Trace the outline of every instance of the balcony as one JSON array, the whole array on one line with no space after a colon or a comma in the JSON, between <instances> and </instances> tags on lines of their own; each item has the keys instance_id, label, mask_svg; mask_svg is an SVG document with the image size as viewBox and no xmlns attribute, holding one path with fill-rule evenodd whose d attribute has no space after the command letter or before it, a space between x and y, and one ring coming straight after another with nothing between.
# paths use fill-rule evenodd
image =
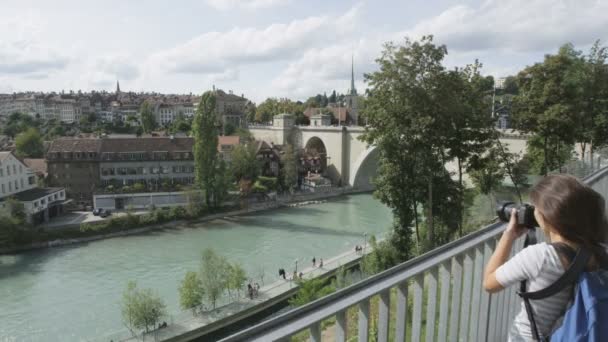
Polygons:
<instances>
[{"instance_id":1,"label":"balcony","mask_svg":"<svg viewBox=\"0 0 608 342\"><path fill-rule=\"evenodd\" d=\"M357 311L356 336L348 335L349 340L367 341L371 339L381 342L392 340L399 341L505 341L513 319L520 307L520 301L516 293L516 286L496 294L489 294L482 289L483 270L504 228L504 224L496 223L466 236L325 297L249 328L222 340L226 342L247 341L287 341L293 336L303 331L309 331L310 341L317 342L324 340L347 341L347 310L354 307ZM608 168L604 168L582 179L604 197L608 197ZM335 318L335 323L323 331L321 322ZM518 252L523 246L523 239L518 239L511 254ZM377 302L377 316L372 317L371 304ZM408 301L412 307L408 311Z\"/></svg>"}]
</instances>

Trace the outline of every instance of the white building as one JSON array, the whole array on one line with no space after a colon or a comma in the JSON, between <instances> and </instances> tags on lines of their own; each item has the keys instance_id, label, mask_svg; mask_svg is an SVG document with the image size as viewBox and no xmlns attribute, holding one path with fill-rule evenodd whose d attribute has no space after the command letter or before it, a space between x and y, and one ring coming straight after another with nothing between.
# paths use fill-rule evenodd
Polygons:
<instances>
[{"instance_id":1,"label":"white building","mask_svg":"<svg viewBox=\"0 0 608 342\"><path fill-rule=\"evenodd\" d=\"M66 200L64 188L38 188L36 182L36 177L35 173L9 151L0 151L0 210L7 209L6 200L12 197L24 204L26 214L28 221L36 223L46 221L51 217L58 216L63 210L63 206Z\"/></svg>"}]
</instances>

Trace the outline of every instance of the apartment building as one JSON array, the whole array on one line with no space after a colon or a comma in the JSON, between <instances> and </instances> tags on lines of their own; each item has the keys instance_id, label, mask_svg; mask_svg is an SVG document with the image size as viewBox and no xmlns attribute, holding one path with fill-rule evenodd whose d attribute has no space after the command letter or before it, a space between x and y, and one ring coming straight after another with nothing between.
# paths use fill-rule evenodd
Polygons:
<instances>
[{"instance_id":1,"label":"apartment building","mask_svg":"<svg viewBox=\"0 0 608 342\"><path fill-rule=\"evenodd\" d=\"M28 221L34 223L45 222L63 212L63 205L66 204L66 194L63 188L37 188L35 172L30 169L10 151L0 151L0 210L4 210L8 209L7 202L7 198L13 198L23 203L26 215Z\"/></svg>"}]
</instances>

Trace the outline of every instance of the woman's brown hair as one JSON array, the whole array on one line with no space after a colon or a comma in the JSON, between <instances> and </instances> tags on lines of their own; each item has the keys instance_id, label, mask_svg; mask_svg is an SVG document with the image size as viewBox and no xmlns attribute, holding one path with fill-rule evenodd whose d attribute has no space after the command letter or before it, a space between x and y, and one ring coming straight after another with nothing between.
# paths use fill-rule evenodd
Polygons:
<instances>
[{"instance_id":1,"label":"woman's brown hair","mask_svg":"<svg viewBox=\"0 0 608 342\"><path fill-rule=\"evenodd\" d=\"M576 243L590 251L598 262L606 262L605 248L600 244L606 242L608 230L605 208L605 200L600 194L574 177L568 175L558 174L544 177L532 189L530 195L531 201L540 211L547 222L563 237L569 241Z\"/></svg>"}]
</instances>

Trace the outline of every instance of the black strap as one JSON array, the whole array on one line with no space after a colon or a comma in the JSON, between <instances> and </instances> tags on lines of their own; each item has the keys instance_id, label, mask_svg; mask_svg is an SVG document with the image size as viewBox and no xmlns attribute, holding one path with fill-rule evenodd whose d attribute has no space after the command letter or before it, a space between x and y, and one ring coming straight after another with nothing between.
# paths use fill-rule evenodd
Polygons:
<instances>
[{"instance_id":1,"label":"black strap","mask_svg":"<svg viewBox=\"0 0 608 342\"><path fill-rule=\"evenodd\" d=\"M576 281L587 265L591 256L589 252L583 249L579 248L570 267L553 283L544 289L532 292L520 293L520 297L535 300L543 299L554 295L561 291L568 286L572 284Z\"/></svg>"},{"instance_id":2,"label":"black strap","mask_svg":"<svg viewBox=\"0 0 608 342\"><path fill-rule=\"evenodd\" d=\"M528 318L530 323L532 335L533 335L534 339L540 341L541 339L537 327L530 302L528 298L522 297ZM524 243L524 248L537 243L536 233L534 229L529 229L526 234L526 237ZM526 289L527 281L523 279L520 283L520 291L517 293L521 296L526 293Z\"/></svg>"},{"instance_id":3,"label":"black strap","mask_svg":"<svg viewBox=\"0 0 608 342\"><path fill-rule=\"evenodd\" d=\"M537 300L549 297L554 295L575 282L584 270L591 256L589 252L580 248L575 252L568 246L564 244L552 244L559 254L565 255L571 262L571 264L562 275L554 283L543 289L532 292L526 292L526 282L525 280L520 283L520 290L519 295L523 300L527 315L531 326L532 334L535 340L541 341L549 339L541 339L536 323L530 300ZM524 248L532 244L536 243L535 231L530 230L525 239Z\"/></svg>"}]
</instances>

